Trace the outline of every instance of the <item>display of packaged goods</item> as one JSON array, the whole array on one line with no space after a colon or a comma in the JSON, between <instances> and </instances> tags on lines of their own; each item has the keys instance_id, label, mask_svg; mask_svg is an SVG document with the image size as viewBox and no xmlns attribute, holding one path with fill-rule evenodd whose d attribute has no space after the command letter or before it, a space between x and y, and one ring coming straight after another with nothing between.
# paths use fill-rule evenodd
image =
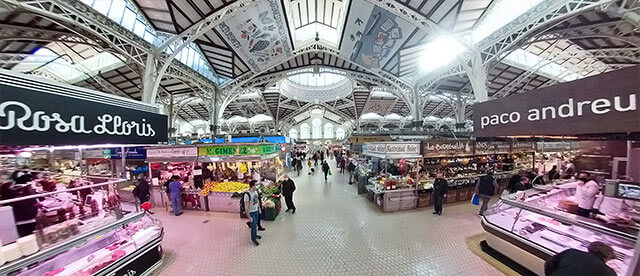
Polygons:
<instances>
[{"instance_id":1,"label":"display of packaged goods","mask_svg":"<svg viewBox=\"0 0 640 276\"><path fill-rule=\"evenodd\" d=\"M612 229L613 225L601 220L585 218L566 212L572 210L575 203L567 190L551 193L531 190L527 190L522 194L529 198L538 193L536 200L521 201L520 199L512 199L508 196L503 198L496 204L486 211L482 223L484 229L490 234L494 235L499 231L518 238L510 241L503 240L503 242L512 243L523 250L538 250L534 248L545 248L542 252L527 252L535 256L555 254L570 248L585 251L589 244L596 241L602 242L614 248L615 258L609 262L618 275L625 275L634 255L634 247L638 232L632 228L620 228L618 224ZM540 204L548 197L551 204Z\"/></svg>"},{"instance_id":2,"label":"display of packaged goods","mask_svg":"<svg viewBox=\"0 0 640 276\"><path fill-rule=\"evenodd\" d=\"M13 243L6 245L2 246L2 251L6 262L10 262L18 259L22 257L23 256L20 247L17 243Z\"/></svg>"},{"instance_id":3,"label":"display of packaged goods","mask_svg":"<svg viewBox=\"0 0 640 276\"><path fill-rule=\"evenodd\" d=\"M32 234L27 236L19 238L16 242L19 246L21 251L24 256L30 255L35 253L39 250L39 246L35 234Z\"/></svg>"}]
</instances>

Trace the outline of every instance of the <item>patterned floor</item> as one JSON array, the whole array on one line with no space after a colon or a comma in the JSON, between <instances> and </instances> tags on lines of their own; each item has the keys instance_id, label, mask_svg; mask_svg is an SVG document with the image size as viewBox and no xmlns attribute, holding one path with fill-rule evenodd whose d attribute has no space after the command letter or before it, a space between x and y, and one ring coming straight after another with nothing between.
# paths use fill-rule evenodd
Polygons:
<instances>
[{"instance_id":1,"label":"patterned floor","mask_svg":"<svg viewBox=\"0 0 640 276\"><path fill-rule=\"evenodd\" d=\"M480 225L476 207L468 203L445 205L443 216L432 215L430 208L393 213L382 213L371 203L356 193L356 188L347 184L347 175L336 173L327 182L318 174L292 177L298 187L293 198L298 209L296 214L281 213L274 222L262 222L267 230L263 232L260 246L256 247L250 241L249 230L237 214L232 214L190 211L179 217L171 216L158 209L155 214L163 221L166 233L163 243L165 262L156 275L475 275L503 275L470 251L465 243L466 238L483 232Z\"/></svg>"}]
</instances>

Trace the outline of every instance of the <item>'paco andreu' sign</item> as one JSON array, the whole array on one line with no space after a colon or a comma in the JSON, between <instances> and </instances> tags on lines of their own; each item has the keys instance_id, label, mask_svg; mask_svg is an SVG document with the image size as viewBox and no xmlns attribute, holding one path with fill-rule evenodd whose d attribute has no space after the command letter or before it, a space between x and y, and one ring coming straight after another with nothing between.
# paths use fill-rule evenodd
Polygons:
<instances>
[{"instance_id":1,"label":"'paco andreu' sign","mask_svg":"<svg viewBox=\"0 0 640 276\"><path fill-rule=\"evenodd\" d=\"M524 135L571 135L640 132L640 66L627 68L582 79L539 89L535 91L481 103L475 104L473 108L474 134L478 137L486 137Z\"/></svg>"},{"instance_id":2,"label":"'paco andreu' sign","mask_svg":"<svg viewBox=\"0 0 640 276\"><path fill-rule=\"evenodd\" d=\"M22 88L4 85L0 85L0 144L7 145L53 145L76 144L124 143L135 144L153 144L166 141L167 135L167 120L165 115L141 111L105 104Z\"/></svg>"}]
</instances>

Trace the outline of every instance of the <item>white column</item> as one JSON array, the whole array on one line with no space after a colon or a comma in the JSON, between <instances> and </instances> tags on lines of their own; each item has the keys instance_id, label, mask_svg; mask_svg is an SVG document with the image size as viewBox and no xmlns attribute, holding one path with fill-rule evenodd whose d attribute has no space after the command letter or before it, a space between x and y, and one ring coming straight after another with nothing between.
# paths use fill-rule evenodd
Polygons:
<instances>
[{"instance_id":1,"label":"white column","mask_svg":"<svg viewBox=\"0 0 640 276\"><path fill-rule=\"evenodd\" d=\"M156 80L157 76L156 60L154 56L149 54L147 58L145 69L143 77L143 90L142 101L146 103L154 103L157 96L157 89L154 89L154 84Z\"/></svg>"},{"instance_id":2,"label":"white column","mask_svg":"<svg viewBox=\"0 0 640 276\"><path fill-rule=\"evenodd\" d=\"M488 100L488 93L487 89L486 82L487 71L483 64L482 59L479 52L473 54L471 61L471 66L465 66L465 71L466 71L472 86L476 101L483 102Z\"/></svg>"}]
</instances>

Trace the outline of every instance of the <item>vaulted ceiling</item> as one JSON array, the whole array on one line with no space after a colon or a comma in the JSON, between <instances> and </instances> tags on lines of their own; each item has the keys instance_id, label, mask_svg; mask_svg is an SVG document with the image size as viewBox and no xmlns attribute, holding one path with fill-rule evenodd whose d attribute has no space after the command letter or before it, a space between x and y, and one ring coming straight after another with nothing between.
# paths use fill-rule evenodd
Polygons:
<instances>
[{"instance_id":1,"label":"vaulted ceiling","mask_svg":"<svg viewBox=\"0 0 640 276\"><path fill-rule=\"evenodd\" d=\"M346 120L356 120L364 113L412 115L413 103L398 90L412 87L422 81L419 71L424 45L445 34L463 38L469 35L498 0L288 0L130 0L130 9L138 10L150 28L165 36L173 36L200 24L226 9L235 9L233 15L215 24L194 41L194 47L218 78L223 79L222 90L234 83L240 96L230 98L220 113L224 119L236 116L250 117L260 114L271 115L276 121L292 123L296 115L313 107L321 107ZM532 33L512 47L511 51L523 55L530 54L547 59L581 77L640 63L639 23L604 4L601 9L591 9L565 18ZM0 68L53 77L35 66L28 67L29 57L39 49L46 48L75 64L103 52L113 52L111 48L90 33L59 22L48 17L0 5ZM544 72L542 65L526 65L506 53L486 64L486 84L489 97L501 97L532 90L573 78ZM339 98L321 102L282 94L280 81L296 74L296 70L333 70L353 80L353 91ZM121 62L107 69L73 80L72 84L91 88L138 100L142 98L144 68L117 54ZM209 120L213 109L199 87L171 76L164 76L160 83L160 95L203 98L180 105L175 115L185 120ZM473 95L473 89L467 74L455 74L438 79L429 88L429 93ZM421 108L423 117L455 117L454 105L445 97L428 97L424 95ZM638 1L624 1L629 9L637 13ZM464 114L467 118L471 116L471 107L466 105ZM97 0L81 0L90 4ZM238 8L240 2L250 3Z\"/></svg>"}]
</instances>

